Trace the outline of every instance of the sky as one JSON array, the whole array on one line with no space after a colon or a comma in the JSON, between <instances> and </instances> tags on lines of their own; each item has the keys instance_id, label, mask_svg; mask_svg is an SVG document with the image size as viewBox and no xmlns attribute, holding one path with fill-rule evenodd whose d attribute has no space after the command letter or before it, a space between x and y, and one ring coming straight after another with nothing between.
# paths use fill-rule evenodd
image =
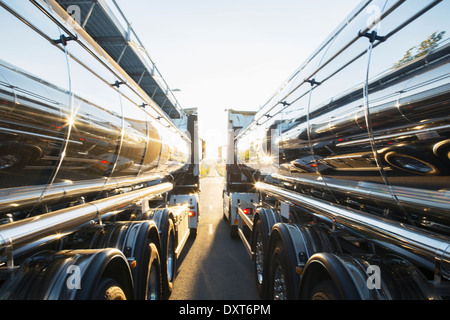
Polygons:
<instances>
[{"instance_id":1,"label":"sky","mask_svg":"<svg viewBox=\"0 0 450 320\"><path fill-rule=\"evenodd\" d=\"M181 90L174 93L182 108L198 108L200 137L206 140L208 156L213 157L217 155L217 146L225 144L226 126L226 109L248 110L257 111L269 98L357 5L361 0L220 0L167 0L163 1L147 0L116 0L170 88Z\"/></svg>"}]
</instances>

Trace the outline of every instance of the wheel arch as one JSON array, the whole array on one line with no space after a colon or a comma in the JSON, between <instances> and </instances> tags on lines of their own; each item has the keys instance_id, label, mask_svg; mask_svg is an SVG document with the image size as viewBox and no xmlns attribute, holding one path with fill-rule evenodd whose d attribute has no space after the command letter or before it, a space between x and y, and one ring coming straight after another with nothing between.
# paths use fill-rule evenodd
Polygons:
<instances>
[{"instance_id":1,"label":"wheel arch","mask_svg":"<svg viewBox=\"0 0 450 320\"><path fill-rule=\"evenodd\" d=\"M95 239L91 244L91 248L116 248L124 254L125 259L129 259L132 264L131 271L131 275L134 280L134 297L138 299L144 298L146 286L144 286L144 282L147 276L148 268L146 261L149 257L148 249L149 243L154 243L160 255L160 237L156 223L152 220L145 220L143 221L123 221L105 225L104 229Z\"/></svg>"},{"instance_id":2,"label":"wheel arch","mask_svg":"<svg viewBox=\"0 0 450 320\"><path fill-rule=\"evenodd\" d=\"M149 225L148 230L148 239L153 243L154 243L160 253L161 249L161 242L159 229L155 222L152 220L148 220L150 221L147 221Z\"/></svg>"},{"instance_id":3,"label":"wheel arch","mask_svg":"<svg viewBox=\"0 0 450 320\"><path fill-rule=\"evenodd\" d=\"M273 227L269 239L269 243L267 252L264 256L264 267L267 272L268 277L270 281L272 281L273 268L272 261L272 257L277 246L280 241L286 252L287 266L288 270L287 271L291 275L287 276L292 280L292 295L297 295L300 278L296 272L296 268L298 264L298 258L297 249L292 238L289 228L295 227L295 225L291 225L286 223L276 223ZM268 285L268 295L271 296L271 286L272 282L270 282L266 285ZM287 291L291 292L290 290Z\"/></svg>"},{"instance_id":4,"label":"wheel arch","mask_svg":"<svg viewBox=\"0 0 450 320\"><path fill-rule=\"evenodd\" d=\"M336 286L341 297L346 300L360 300L361 298L356 285L349 271L345 266L345 264L339 257L334 254L326 252L321 252L313 255L308 261L303 272L299 288L299 299L309 299L309 294L316 285L325 280L332 280Z\"/></svg>"},{"instance_id":5,"label":"wheel arch","mask_svg":"<svg viewBox=\"0 0 450 320\"><path fill-rule=\"evenodd\" d=\"M123 253L117 249L101 249L65 250L59 252L51 251L45 251L39 252L25 260L9 279L2 285L0 294L4 299L23 300L87 300L92 299L95 290L103 277L108 277L117 281L120 285L128 299L134 299L134 286L129 265Z\"/></svg>"},{"instance_id":6,"label":"wheel arch","mask_svg":"<svg viewBox=\"0 0 450 320\"><path fill-rule=\"evenodd\" d=\"M396 170L404 171L420 175L442 175L448 173L447 162L442 160L439 156L438 150L444 150L445 146L440 148L436 147L430 153L426 150L418 149L408 146L409 147L402 146L404 147L396 147L388 148L382 151L382 158L384 162ZM428 172L424 171L422 172L420 167L415 168L413 165L409 167L395 161L396 158L409 158L429 168Z\"/></svg>"},{"instance_id":7,"label":"wheel arch","mask_svg":"<svg viewBox=\"0 0 450 320\"><path fill-rule=\"evenodd\" d=\"M271 209L261 207L256 209L254 218L253 219L253 226L256 226L257 222L261 221L262 232L263 236L262 239L264 248L268 248L270 235L272 231L273 226L278 223L281 222L281 218L278 212L276 212ZM253 252L256 244L255 238L256 237L252 237L252 241L251 246Z\"/></svg>"},{"instance_id":8,"label":"wheel arch","mask_svg":"<svg viewBox=\"0 0 450 320\"><path fill-rule=\"evenodd\" d=\"M129 264L123 253L117 249L110 249L95 250L83 275L81 282L81 288L83 289L78 291L75 297L76 300L88 300L92 298L92 294L94 290L100 282L101 279L106 277L116 280L121 286L128 299L132 300L135 298L134 293L134 283Z\"/></svg>"}]
</instances>

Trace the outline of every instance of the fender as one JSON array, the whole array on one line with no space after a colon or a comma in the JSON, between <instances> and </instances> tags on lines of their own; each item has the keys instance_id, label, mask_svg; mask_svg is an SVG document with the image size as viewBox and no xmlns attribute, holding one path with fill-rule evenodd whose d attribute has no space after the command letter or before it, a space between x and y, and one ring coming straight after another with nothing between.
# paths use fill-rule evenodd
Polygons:
<instances>
[{"instance_id":1,"label":"fender","mask_svg":"<svg viewBox=\"0 0 450 320\"><path fill-rule=\"evenodd\" d=\"M160 252L160 239L156 223L152 220L147 221L119 222L105 225L105 230L101 232L101 235L97 235L95 243L91 244L91 248L106 248L111 247L116 248L122 251L125 257L135 264L132 269L131 272L135 285L135 296L138 300L145 296L145 288L147 281L149 250L149 243L154 243Z\"/></svg>"},{"instance_id":2,"label":"fender","mask_svg":"<svg viewBox=\"0 0 450 320\"><path fill-rule=\"evenodd\" d=\"M145 221L121 222L120 221L113 223L104 225L104 230L98 232L91 243L90 248L116 248L122 251L126 257L134 257L136 253L140 252L144 243L149 239L159 248L160 246L160 242L158 230L156 223L152 220Z\"/></svg>"},{"instance_id":3,"label":"fender","mask_svg":"<svg viewBox=\"0 0 450 320\"><path fill-rule=\"evenodd\" d=\"M301 225L293 224L279 223L274 225L272 233L276 232L273 237L277 239L281 239L286 248L291 248L293 251L293 256L295 256L295 260L297 273L302 274L307 261L315 254L321 252L334 252L334 247L333 243L326 232L319 227L312 225ZM276 240L270 240L271 246L272 248Z\"/></svg>"},{"instance_id":4,"label":"fender","mask_svg":"<svg viewBox=\"0 0 450 320\"><path fill-rule=\"evenodd\" d=\"M112 278L119 282L128 299L134 299L133 282L128 262L122 252L116 249L103 249L97 250L90 249L86 250L66 250L58 252L50 251L43 251L25 260L9 279L5 282L0 291L0 295L3 299L26 300L89 300L102 277ZM76 280L78 276L82 277Z\"/></svg>"},{"instance_id":5,"label":"fender","mask_svg":"<svg viewBox=\"0 0 450 320\"><path fill-rule=\"evenodd\" d=\"M168 208L164 208L166 209L160 209L154 210L150 218L149 219L153 220L155 223L159 231L161 232L163 226L166 222L169 217L173 219L173 215L172 214Z\"/></svg>"},{"instance_id":6,"label":"fender","mask_svg":"<svg viewBox=\"0 0 450 320\"><path fill-rule=\"evenodd\" d=\"M356 263L349 259L354 270L358 265L362 276L362 281L366 280L368 285L364 286L364 294L366 299L377 300L440 300L443 298L439 296L439 286L432 288L431 283L418 268L409 261L399 256L388 254L390 255L364 257L360 258L352 258ZM375 282L376 286L373 285L374 268L378 270L378 283ZM445 291L440 293L445 295Z\"/></svg>"},{"instance_id":7,"label":"fender","mask_svg":"<svg viewBox=\"0 0 450 320\"><path fill-rule=\"evenodd\" d=\"M163 295L163 299L168 299L172 291L173 286L173 282L176 272L176 249L178 246L178 238L176 235L176 221L174 215L170 209L166 208L167 209L158 210L154 211L152 218L155 222L158 228L161 245L159 251L160 252L162 276ZM171 219L173 222L173 238L168 238L171 236L169 233L171 223ZM169 266L168 258L171 253L173 254L172 264ZM169 252L169 243L172 239L173 252Z\"/></svg>"},{"instance_id":8,"label":"fender","mask_svg":"<svg viewBox=\"0 0 450 320\"><path fill-rule=\"evenodd\" d=\"M389 254L379 256L375 255L361 256L354 256L344 255L339 257L351 272L352 278L355 279L355 283L359 283L359 291L362 299L369 300L440 300L441 298L436 290L430 286L430 283L420 270L410 262L399 256Z\"/></svg>"},{"instance_id":9,"label":"fender","mask_svg":"<svg viewBox=\"0 0 450 320\"><path fill-rule=\"evenodd\" d=\"M319 252L333 251L333 245L331 240L325 231L315 225L302 225L283 223L276 223L273 228L270 236L269 249L268 254L264 257L266 269L270 267L272 253L278 241L282 242L285 249L286 249L290 275L290 277L294 279L293 283L295 295L298 295L300 282L304 274L305 265L310 257Z\"/></svg>"},{"instance_id":10,"label":"fender","mask_svg":"<svg viewBox=\"0 0 450 320\"><path fill-rule=\"evenodd\" d=\"M276 247L277 243L281 241L282 244L285 249L287 256L287 266L289 275L286 275L292 284L292 289L293 295L297 294L300 280L299 274L295 272L300 263L301 263L299 259L302 248L299 248L295 245L299 242L294 239L302 239L298 235L298 226L293 224L282 223L278 223L273 226L269 241L269 247L267 253L264 257L264 270L267 270L265 278L267 279L272 272L273 267L271 263L272 255ZM270 283L268 285L270 288Z\"/></svg>"},{"instance_id":11,"label":"fender","mask_svg":"<svg viewBox=\"0 0 450 320\"><path fill-rule=\"evenodd\" d=\"M360 300L361 298L354 280L349 271L346 267L344 262L338 256L331 253L323 252L313 255L308 261L305 267L299 289L299 299L308 299L309 294L316 284L325 279L330 278L337 287L339 293L343 300Z\"/></svg>"},{"instance_id":12,"label":"fender","mask_svg":"<svg viewBox=\"0 0 450 320\"><path fill-rule=\"evenodd\" d=\"M261 221L262 233L262 237L263 247L266 254L268 246L270 234L274 225L277 223L281 222L281 217L279 213L270 209L261 207L256 209L255 215L253 221L253 226L255 226L258 221ZM252 250L254 253L256 242L256 237L252 237Z\"/></svg>"},{"instance_id":13,"label":"fender","mask_svg":"<svg viewBox=\"0 0 450 320\"><path fill-rule=\"evenodd\" d=\"M254 263L256 284L258 292L261 298L265 298L268 291L267 285L268 273L268 268L266 262L269 244L269 239L272 228L275 224L281 221L279 213L267 208L258 207L256 210L253 220L253 228L251 239L251 243L252 259ZM261 247L258 246L260 240Z\"/></svg>"},{"instance_id":14,"label":"fender","mask_svg":"<svg viewBox=\"0 0 450 320\"><path fill-rule=\"evenodd\" d=\"M348 255L337 255L329 253L319 253L311 257L308 262L305 269L304 275L300 284L299 295L299 299L308 299L309 294L316 284L325 279L331 279L336 286L339 292L340 298L348 300L440 300L441 298L436 291L431 287L429 282L419 269L408 261L398 256L391 255L375 256L377 255L361 256L357 257Z\"/></svg>"},{"instance_id":15,"label":"fender","mask_svg":"<svg viewBox=\"0 0 450 320\"><path fill-rule=\"evenodd\" d=\"M81 288L77 293L74 300L90 300L94 290L98 285L102 277L109 277L118 281L121 285L128 299L131 300L135 298L134 293L134 284L130 268L127 259L121 251L116 249L101 249L103 250L78 250L74 253L81 254L88 254L92 251L92 257L89 262L89 264L83 273L81 284Z\"/></svg>"}]
</instances>

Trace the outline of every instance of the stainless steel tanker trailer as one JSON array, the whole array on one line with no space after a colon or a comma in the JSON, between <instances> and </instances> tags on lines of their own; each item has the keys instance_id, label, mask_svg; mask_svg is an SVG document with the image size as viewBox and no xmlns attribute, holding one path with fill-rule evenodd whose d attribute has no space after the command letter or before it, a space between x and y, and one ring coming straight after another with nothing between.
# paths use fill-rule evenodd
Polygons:
<instances>
[{"instance_id":1,"label":"stainless steel tanker trailer","mask_svg":"<svg viewBox=\"0 0 450 320\"><path fill-rule=\"evenodd\" d=\"M446 1L362 1L259 110L242 130L236 122L237 111L230 111L227 173L224 194L224 217L231 220L232 234L240 236L254 263L256 284L262 297L272 299L439 299L449 297L450 261L450 63L449 19L450 3Z\"/></svg>"},{"instance_id":2,"label":"stainless steel tanker trailer","mask_svg":"<svg viewBox=\"0 0 450 320\"><path fill-rule=\"evenodd\" d=\"M97 31L112 32L107 21L116 21L105 1L96 2L96 8L79 21L69 15L70 11L55 1L2 1L0 5L0 166L0 299L161 299L170 296L176 272L176 261L189 235L195 234L198 221L198 147L196 129L196 112L176 109L171 118L144 89L143 85L122 61L106 51L98 39L94 40L95 19L102 20L103 28ZM81 6L88 2L72 2ZM129 38L125 45L133 45Z\"/></svg>"}]
</instances>

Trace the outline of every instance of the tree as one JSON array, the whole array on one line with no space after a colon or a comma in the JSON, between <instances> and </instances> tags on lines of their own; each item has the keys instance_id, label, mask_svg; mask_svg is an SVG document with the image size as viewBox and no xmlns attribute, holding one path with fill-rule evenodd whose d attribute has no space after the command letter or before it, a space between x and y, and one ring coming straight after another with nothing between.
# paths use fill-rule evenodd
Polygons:
<instances>
[{"instance_id":1,"label":"tree","mask_svg":"<svg viewBox=\"0 0 450 320\"><path fill-rule=\"evenodd\" d=\"M403 58L398 61L394 66L396 69L409 62L419 58L426 55L438 45L438 43L443 37L446 31L442 31L438 33L434 31L428 38L421 42L419 46L415 46L407 50ZM412 53L413 50L417 50L415 54Z\"/></svg>"}]
</instances>

